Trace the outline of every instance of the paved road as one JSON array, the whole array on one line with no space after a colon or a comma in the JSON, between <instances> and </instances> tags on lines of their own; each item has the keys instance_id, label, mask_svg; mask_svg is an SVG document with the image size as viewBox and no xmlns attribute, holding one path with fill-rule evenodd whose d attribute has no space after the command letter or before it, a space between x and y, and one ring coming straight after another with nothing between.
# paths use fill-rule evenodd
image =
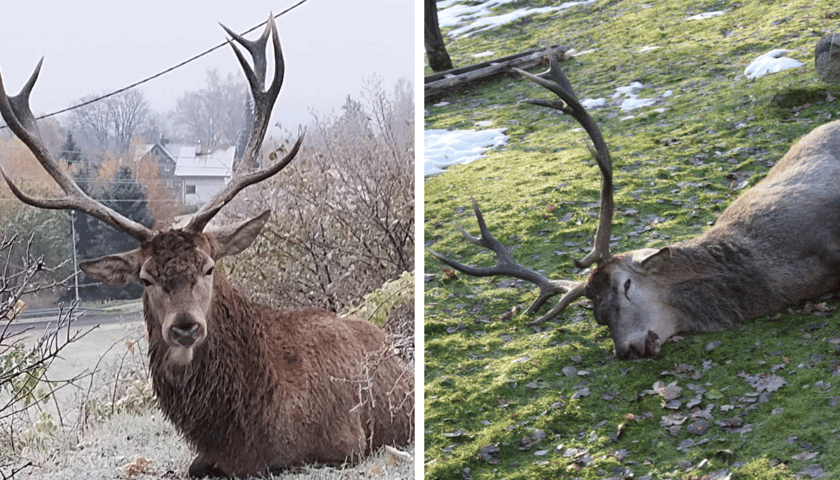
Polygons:
<instances>
[{"instance_id":1,"label":"paved road","mask_svg":"<svg viewBox=\"0 0 840 480\"><path fill-rule=\"evenodd\" d=\"M67 335L85 334L64 347L48 369L47 376L52 381L58 381L82 378L56 392L56 398L61 405L65 421L72 420L82 398L106 396L118 374L123 378L126 371L132 369L145 371L147 347L144 338L144 323L141 311L115 313L99 312L86 312L72 323L66 334L66 325L56 337L59 342L66 341ZM43 317L34 317L13 321L10 329L21 334L20 338L30 347L49 329L54 329L57 322L57 315ZM126 347L126 342L132 342L137 346L130 352ZM54 405L51 401L45 408L54 412Z\"/></svg>"},{"instance_id":2,"label":"paved road","mask_svg":"<svg viewBox=\"0 0 840 480\"><path fill-rule=\"evenodd\" d=\"M84 309L80 308L74 311L74 318L71 328L77 328L92 327L98 325L108 325L118 323L134 323L138 321L142 322L142 311L138 310L134 307L129 307L127 311L119 312L111 312L95 309ZM26 330L38 332L42 332L46 329L51 327L54 328L58 321L58 314L51 313L33 315L14 320L9 327L9 333L18 333Z\"/></svg>"}]
</instances>

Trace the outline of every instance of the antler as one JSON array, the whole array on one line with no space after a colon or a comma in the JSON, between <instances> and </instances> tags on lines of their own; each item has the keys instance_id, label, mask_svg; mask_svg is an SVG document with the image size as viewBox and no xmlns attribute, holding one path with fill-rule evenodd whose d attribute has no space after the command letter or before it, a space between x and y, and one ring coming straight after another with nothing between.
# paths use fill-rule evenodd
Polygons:
<instances>
[{"instance_id":1,"label":"antler","mask_svg":"<svg viewBox=\"0 0 840 480\"><path fill-rule=\"evenodd\" d=\"M213 217L244 188L273 176L290 163L300 149L304 136L302 132L287 155L269 167L250 173L245 172L256 164L260 148L268 127L271 111L281 89L285 67L276 26L270 14L266 27L260 38L254 41L247 40L222 25L226 32L250 53L253 61L253 69L239 49L229 41L243 69L250 86L253 100L254 118L246 150L239 164L234 165L234 178L196 213L184 229L196 232L202 231ZM65 196L57 199L36 199L22 192L0 168L0 172L12 192L23 202L39 208L56 209L74 209L90 215L121 231L127 233L142 243L152 238L154 234L150 229L120 214L91 198L69 177L62 171L43 143L37 124L29 106L29 96L40 71L42 58L32 75L18 95L11 97L7 96L0 76L0 113L10 128L25 144L43 167L64 191ZM270 86L265 90L267 64L266 49L269 36L272 40L275 64L274 73Z\"/></svg>"},{"instance_id":2,"label":"antler","mask_svg":"<svg viewBox=\"0 0 840 480\"><path fill-rule=\"evenodd\" d=\"M481 268L471 267L450 259L430 249L426 250L432 255L448 265L468 275L482 277L501 275L517 278L536 284L540 289L540 293L527 310L526 314L533 314L543 306L549 298L561 293L565 293L557 305L550 312L527 325L536 325L544 322L554 317L576 299L585 294L585 283L551 279L530 268L524 266L514 261L507 248L491 234L487 227L482 214L475 200L471 199L481 234L478 238L471 235L456 221L457 227L467 240L476 245L490 249L496 254L497 262L495 266Z\"/></svg>"},{"instance_id":3,"label":"antler","mask_svg":"<svg viewBox=\"0 0 840 480\"><path fill-rule=\"evenodd\" d=\"M550 90L559 97L561 101L533 100L529 99L524 102L560 110L576 119L592 139L593 144L586 143L591 155L595 158L601 172L600 213L592 252L581 261L573 260L579 268L585 268L590 266L594 263L601 263L613 258L609 251L609 244L614 206L613 199L612 166L608 148L598 127L582 105L578 101L569 81L560 68L549 46L547 48L550 65L549 69L538 76L519 69L513 69L532 81ZM553 83L545 78L552 79Z\"/></svg>"},{"instance_id":4,"label":"antler","mask_svg":"<svg viewBox=\"0 0 840 480\"><path fill-rule=\"evenodd\" d=\"M249 41L221 24L227 33L250 53L253 61L253 69L243 54L230 39L230 44L242 67L249 84L253 100L254 118L247 146L241 160L233 166L234 178L219 192L198 210L184 229L197 232L202 231L213 217L242 190L248 186L262 181L274 175L287 166L296 155L303 141L304 133L301 133L289 152L278 162L264 169L250 173L244 173L256 165L260 149L268 127L272 108L279 94L283 81L285 65L276 26L272 15L270 14L264 31L258 40ZM273 78L269 87L265 89L267 65L266 49L269 36L272 40L275 65Z\"/></svg>"},{"instance_id":5,"label":"antler","mask_svg":"<svg viewBox=\"0 0 840 480\"><path fill-rule=\"evenodd\" d=\"M40 72L43 58L38 63L35 70L18 95L10 97L6 94L2 79L0 75L0 113L9 127L34 155L38 161L64 192L65 197L54 199L36 199L22 192L0 167L0 173L15 196L25 203L39 208L54 209L73 209L90 215L121 231L127 233L142 243L152 237L153 233L150 229L122 215L89 197L74 181L63 172L42 141L39 129L29 106L29 96Z\"/></svg>"},{"instance_id":6,"label":"antler","mask_svg":"<svg viewBox=\"0 0 840 480\"><path fill-rule=\"evenodd\" d=\"M549 70L539 75L534 75L518 69L514 69L529 79L553 92L559 97L561 101L533 100L525 100L524 102L560 110L570 115L581 124L592 140L593 144L586 144L597 163L601 172L601 209L593 249L582 261L574 260L575 265L580 268L586 268L595 263L600 264L609 260L612 256L609 251L609 244L614 204L613 199L612 166L607 145L596 124L578 101L569 81L558 65L549 46L548 53L550 64ZM540 324L555 317L577 298L585 295L586 289L585 282L578 282L550 279L532 269L515 262L504 245L492 236L487 228L482 215L474 199L473 205L481 233L479 238L473 237L457 224L458 229L471 243L491 249L497 256L496 266L484 268L474 268L449 259L429 249L429 253L448 265L468 275L475 276L487 276L504 275L528 281L537 285L540 289L539 295L525 313L532 314L542 307L548 299L557 294L564 293L558 303L546 315L526 324L532 326Z\"/></svg>"}]
</instances>

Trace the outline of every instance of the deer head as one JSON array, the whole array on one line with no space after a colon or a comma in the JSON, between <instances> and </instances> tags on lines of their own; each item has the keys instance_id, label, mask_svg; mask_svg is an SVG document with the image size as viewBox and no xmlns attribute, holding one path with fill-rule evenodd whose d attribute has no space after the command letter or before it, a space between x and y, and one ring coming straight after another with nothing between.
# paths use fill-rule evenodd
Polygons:
<instances>
[{"instance_id":1,"label":"deer head","mask_svg":"<svg viewBox=\"0 0 840 480\"><path fill-rule=\"evenodd\" d=\"M8 97L0 76L0 113L8 125L27 147L64 192L64 196L56 199L33 198L20 190L0 167L0 173L15 196L25 203L40 208L78 210L99 219L114 228L129 234L140 242L140 247L131 251L82 262L79 267L86 273L108 284L119 285L132 281L142 284L147 327L151 336L160 335L169 347L169 358L176 363L185 364L191 360L193 349L202 343L209 333L208 314L213 293L215 261L227 255L235 255L250 245L268 219L270 211L236 225L220 229L204 231L211 219L243 189L271 177L288 165L298 152L303 140L303 133L284 158L262 169L257 170L259 151L269 123L271 111L280 91L284 74L284 61L275 24L270 14L265 30L257 40L249 41L222 26L230 36L251 54L253 68L234 42L228 41L245 73L253 97L254 118L247 147L240 161L234 165L234 178L219 192L200 208L184 228L162 232L155 232L123 216L88 196L72 179L63 172L44 144L29 106L29 96L39 74L43 58L18 96ZM275 66L270 85L265 87L267 62L266 53L269 37L272 42Z\"/></svg>"},{"instance_id":2,"label":"deer head","mask_svg":"<svg viewBox=\"0 0 840 480\"><path fill-rule=\"evenodd\" d=\"M647 249L627 252L613 257L609 250L613 211L613 194L612 165L608 148L598 127L577 99L570 83L549 50L550 69L537 76L515 68L518 73L556 94L560 100L525 100L524 102L560 110L575 119L584 129L593 142L587 145L601 172L600 213L592 250L583 260L573 260L578 269L597 265L586 281L551 279L514 261L507 248L490 234L476 201L472 201L481 235L476 238L457 225L462 234L472 243L489 249L495 253L497 260L496 266L482 268L472 267L450 259L432 250L428 252L448 265L466 274L474 276L489 276L504 275L525 280L538 285L540 292L525 314L534 314L552 297L563 294L557 304L548 312L528 325L538 325L557 316L576 299L586 296L593 301L595 321L599 324L607 326L614 341L616 357L623 359L653 356L659 352L662 342L680 330L678 316L662 299L663 292L657 274L668 267L671 253L667 248L659 250Z\"/></svg>"}]
</instances>

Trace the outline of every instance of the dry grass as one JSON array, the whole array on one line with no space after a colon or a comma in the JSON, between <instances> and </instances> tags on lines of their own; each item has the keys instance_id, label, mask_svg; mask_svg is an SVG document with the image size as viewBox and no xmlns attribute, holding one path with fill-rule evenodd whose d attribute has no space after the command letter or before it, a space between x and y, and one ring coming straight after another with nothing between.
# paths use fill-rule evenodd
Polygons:
<instances>
[{"instance_id":1,"label":"dry grass","mask_svg":"<svg viewBox=\"0 0 840 480\"><path fill-rule=\"evenodd\" d=\"M122 478L144 479L159 478L187 478L186 470L193 457L193 453L171 424L160 416L159 412L154 410L141 414L117 414L107 421L88 430L79 442L70 435L57 435L49 448L21 452L27 461L33 462L33 466L22 471L15 478L48 479L52 480L85 478L92 480ZM414 461L391 462L385 452L381 451L356 466L341 468L326 468L306 467L297 472L291 472L270 477L276 479L301 480L364 479L394 479L413 478ZM152 462L147 468L129 477L127 467L136 463L137 457L144 457ZM407 451L413 457L413 445Z\"/></svg>"}]
</instances>

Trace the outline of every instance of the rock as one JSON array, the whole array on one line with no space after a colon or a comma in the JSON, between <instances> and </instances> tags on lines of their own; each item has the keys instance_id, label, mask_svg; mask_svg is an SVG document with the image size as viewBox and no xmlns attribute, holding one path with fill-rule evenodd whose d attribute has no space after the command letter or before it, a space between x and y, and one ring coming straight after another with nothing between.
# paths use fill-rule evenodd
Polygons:
<instances>
[{"instance_id":1,"label":"rock","mask_svg":"<svg viewBox=\"0 0 840 480\"><path fill-rule=\"evenodd\" d=\"M827 82L840 82L840 32L822 37L818 42L815 48L815 66L820 78Z\"/></svg>"}]
</instances>

